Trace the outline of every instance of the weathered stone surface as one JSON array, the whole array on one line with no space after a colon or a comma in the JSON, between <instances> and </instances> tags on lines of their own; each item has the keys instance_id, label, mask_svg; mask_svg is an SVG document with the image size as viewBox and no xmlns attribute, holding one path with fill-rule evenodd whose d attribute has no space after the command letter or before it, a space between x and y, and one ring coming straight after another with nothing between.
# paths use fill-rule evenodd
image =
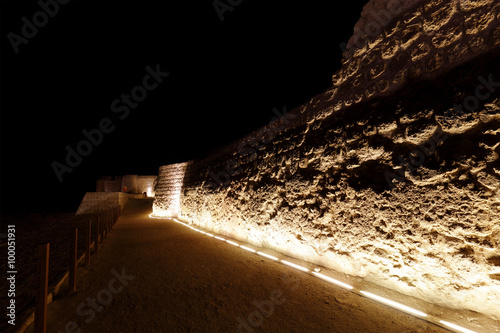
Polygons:
<instances>
[{"instance_id":1,"label":"weathered stone surface","mask_svg":"<svg viewBox=\"0 0 500 333\"><path fill-rule=\"evenodd\" d=\"M95 213L105 211L120 205L122 209L128 201L129 195L124 193L116 192L107 193L103 192L87 192L81 202L77 211L76 215Z\"/></svg>"},{"instance_id":2,"label":"weathered stone surface","mask_svg":"<svg viewBox=\"0 0 500 333\"><path fill-rule=\"evenodd\" d=\"M155 190L157 176L138 176L137 179L137 193L143 194L144 193L149 197L153 197L154 195L154 188Z\"/></svg>"},{"instance_id":3,"label":"weathered stone surface","mask_svg":"<svg viewBox=\"0 0 500 333\"><path fill-rule=\"evenodd\" d=\"M473 12L498 13L492 9L493 1L421 1L409 1L406 9L365 45L359 48L353 47L346 53L342 69L334 76L334 86L291 112L287 120L278 120L204 160L190 162L186 167L179 196L181 213L196 224L253 244L270 248L343 272L362 277L379 284L422 299L453 308L471 309L500 320L500 267L497 260L500 255L500 61L498 45L498 19L489 24L477 23L481 28L474 34L467 33L465 21ZM155 206L159 213L168 206L169 194L157 195ZM166 167L161 168L158 186L167 187L167 172ZM458 37L448 35L456 23L461 27ZM371 1L372 8L387 5L388 1ZM358 26L369 24L365 18ZM484 23L489 19L472 18ZM176 175L175 185L182 176Z\"/></svg>"},{"instance_id":4,"label":"weathered stone surface","mask_svg":"<svg viewBox=\"0 0 500 333\"><path fill-rule=\"evenodd\" d=\"M354 28L354 34L347 46L347 50L344 54L344 69L333 76L334 87L339 89L344 100L344 106L348 106L354 101L364 101L379 96L385 96L405 86L408 78L415 82L432 79L475 57L491 50L496 46L491 35L498 26L499 5L493 0L476 1L466 0L415 0L411 1L395 0L373 0L366 5L359 21ZM360 89L369 89L367 93L356 96Z\"/></svg>"},{"instance_id":5,"label":"weathered stone surface","mask_svg":"<svg viewBox=\"0 0 500 333\"><path fill-rule=\"evenodd\" d=\"M124 191L130 193L137 193L137 179L138 175L124 175L123 178L122 183L122 187L121 191Z\"/></svg>"},{"instance_id":6,"label":"weathered stone surface","mask_svg":"<svg viewBox=\"0 0 500 333\"><path fill-rule=\"evenodd\" d=\"M142 194L146 193L147 196L152 197L154 196L154 189L156 185L156 175L126 175L124 176L103 176L98 179L96 183L96 192L121 192L126 190L127 193L138 194Z\"/></svg>"},{"instance_id":7,"label":"weathered stone surface","mask_svg":"<svg viewBox=\"0 0 500 333\"><path fill-rule=\"evenodd\" d=\"M179 163L160 167L159 174L156 182L155 193L155 200L153 206L154 213L157 215L166 216L177 216L180 212L180 197L184 175L188 163Z\"/></svg>"},{"instance_id":8,"label":"weathered stone surface","mask_svg":"<svg viewBox=\"0 0 500 333\"><path fill-rule=\"evenodd\" d=\"M122 187L123 177L121 176L116 176L118 177L113 177L113 179L106 180L104 184L104 192L118 192L122 191Z\"/></svg>"}]
</instances>

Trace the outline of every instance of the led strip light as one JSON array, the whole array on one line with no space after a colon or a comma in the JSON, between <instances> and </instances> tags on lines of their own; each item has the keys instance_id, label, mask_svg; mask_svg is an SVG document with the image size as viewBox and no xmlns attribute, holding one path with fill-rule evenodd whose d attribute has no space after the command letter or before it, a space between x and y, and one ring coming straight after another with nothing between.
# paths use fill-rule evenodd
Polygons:
<instances>
[{"instance_id":1,"label":"led strip light","mask_svg":"<svg viewBox=\"0 0 500 333\"><path fill-rule=\"evenodd\" d=\"M323 274L319 273L319 267L312 270L294 263L285 260L281 260L276 257L260 251L255 250L251 248L226 239L222 237L211 234L193 227L186 223L180 221L175 218L161 217L150 214L149 217L157 219L168 219L185 226L195 231L216 239L230 244L252 253L255 253L274 261L280 262L288 266L306 273L309 273L327 282L352 291L359 295L361 295L395 309L399 310L447 329L462 333L476 333L476 332L460 326L437 318L433 320L427 314L412 308L405 305L363 290L356 291L353 286L337 280Z\"/></svg>"},{"instance_id":2,"label":"led strip light","mask_svg":"<svg viewBox=\"0 0 500 333\"><path fill-rule=\"evenodd\" d=\"M360 293L379 302L401 310L408 313L421 317L427 317L427 314L424 313L394 301L376 295L365 291L360 291Z\"/></svg>"}]
</instances>

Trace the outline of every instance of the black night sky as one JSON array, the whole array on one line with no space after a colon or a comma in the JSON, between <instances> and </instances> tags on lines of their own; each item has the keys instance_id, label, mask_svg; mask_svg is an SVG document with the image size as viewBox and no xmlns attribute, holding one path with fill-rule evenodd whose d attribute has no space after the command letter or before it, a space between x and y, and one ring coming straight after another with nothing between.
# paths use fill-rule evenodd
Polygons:
<instances>
[{"instance_id":1,"label":"black night sky","mask_svg":"<svg viewBox=\"0 0 500 333\"><path fill-rule=\"evenodd\" d=\"M273 108L290 110L302 104L331 86L331 75L340 68L341 51L339 44L347 41L366 1L260 1L244 0L231 11L226 11L222 23L211 1L72 1L64 5L26 42L18 45L19 51L16 55L8 33L22 36L23 16L33 23L33 15L42 9L35 1L2 1L0 10L1 62L1 212L75 211L86 190L95 192L95 181L99 175L156 174L159 166L204 157L214 150L268 123L274 117ZM54 160L66 165L67 145L74 149L85 137L82 131L98 128L101 120L111 119L113 131L103 135L101 142L59 181L52 167ZM143 85L147 66L170 74L158 84L152 79L146 82L152 87L143 100L125 113L121 96L130 94L134 87ZM118 99L122 111L113 112L112 103ZM224 4L240 2L221 0Z\"/></svg>"}]
</instances>

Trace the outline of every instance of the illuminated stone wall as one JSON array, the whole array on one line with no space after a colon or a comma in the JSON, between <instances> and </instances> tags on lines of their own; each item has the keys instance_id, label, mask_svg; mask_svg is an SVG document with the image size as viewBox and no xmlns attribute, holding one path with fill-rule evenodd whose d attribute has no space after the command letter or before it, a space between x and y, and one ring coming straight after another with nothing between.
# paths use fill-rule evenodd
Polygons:
<instances>
[{"instance_id":1,"label":"illuminated stone wall","mask_svg":"<svg viewBox=\"0 0 500 333\"><path fill-rule=\"evenodd\" d=\"M177 166L165 166L160 172L154 209L159 215L173 205L171 193L177 193L183 167L185 171L179 205L183 215L195 224L234 238L269 248L365 279L398 291L447 307L471 309L500 319L500 139L500 58L497 43L498 20L490 21L488 17L497 13L498 6L492 1L463 1L458 12L457 2L439 1L420 1L393 22L394 34L385 33L379 43L410 43L404 47L406 58L392 70L380 53L390 46L365 48L361 53L348 54L334 86L291 112L294 120L283 128L280 120L246 137L207 159ZM448 36L450 17L464 17L465 2L484 13L485 21L470 12L461 26L460 38L442 49L450 50L453 43L469 43L456 53L449 51L448 56L461 56L452 67L426 66L431 54L419 58L420 40L437 41L436 36ZM393 77L402 67L409 72L419 68L429 76L408 75L395 89ZM390 88L366 97L370 86L385 82ZM367 75L375 66L372 60L383 64L382 74L376 77ZM415 20L420 30L404 35ZM475 33L466 21L479 19ZM168 172L176 172L175 180L169 181ZM436 18L424 25L426 14ZM435 54L441 54L433 44L429 44ZM412 62L408 55L414 55L420 60ZM359 84L352 81L360 73Z\"/></svg>"},{"instance_id":2,"label":"illuminated stone wall","mask_svg":"<svg viewBox=\"0 0 500 333\"><path fill-rule=\"evenodd\" d=\"M148 197L154 197L154 189L156 185L156 180L157 176L149 175L145 176L137 175L126 175L124 176L104 176L99 178L96 183L96 192L122 192L126 187L127 193L140 194L146 193Z\"/></svg>"},{"instance_id":3,"label":"illuminated stone wall","mask_svg":"<svg viewBox=\"0 0 500 333\"><path fill-rule=\"evenodd\" d=\"M386 96L414 81L434 78L481 54L500 46L500 3L496 0L373 0L365 6L361 18L354 28L354 34L347 46L347 50L344 54L343 68L333 76L334 94L342 97L337 99L334 107L339 108L380 96Z\"/></svg>"},{"instance_id":4,"label":"illuminated stone wall","mask_svg":"<svg viewBox=\"0 0 500 333\"><path fill-rule=\"evenodd\" d=\"M155 190L155 200L153 206L153 214L160 216L179 216L180 210L179 206L180 202L181 189L185 171L188 163L179 163L177 164L168 165L160 167Z\"/></svg>"},{"instance_id":5,"label":"illuminated stone wall","mask_svg":"<svg viewBox=\"0 0 500 333\"><path fill-rule=\"evenodd\" d=\"M115 207L119 204L122 210L128 201L129 197L127 194L118 192L104 193L106 192L87 192L81 202L77 211L76 215L87 214L99 212L107 210Z\"/></svg>"},{"instance_id":6,"label":"illuminated stone wall","mask_svg":"<svg viewBox=\"0 0 500 333\"><path fill-rule=\"evenodd\" d=\"M153 197L154 195L154 191L156 184L156 176L138 176L136 181L137 187L137 193L146 193L148 197Z\"/></svg>"},{"instance_id":7,"label":"illuminated stone wall","mask_svg":"<svg viewBox=\"0 0 500 333\"><path fill-rule=\"evenodd\" d=\"M122 185L122 191L130 193L138 193L137 190L137 175L125 175L123 176Z\"/></svg>"}]
</instances>

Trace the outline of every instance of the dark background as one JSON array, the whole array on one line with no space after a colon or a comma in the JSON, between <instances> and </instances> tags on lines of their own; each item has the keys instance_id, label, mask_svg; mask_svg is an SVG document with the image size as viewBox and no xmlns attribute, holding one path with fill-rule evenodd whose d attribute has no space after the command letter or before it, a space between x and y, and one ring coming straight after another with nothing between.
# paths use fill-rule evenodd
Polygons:
<instances>
[{"instance_id":1,"label":"dark background","mask_svg":"<svg viewBox=\"0 0 500 333\"><path fill-rule=\"evenodd\" d=\"M95 181L99 175L156 174L159 166L203 157L216 149L268 123L274 117L273 108L290 110L302 104L331 86L331 76L340 68L341 52L340 43L348 41L366 1L259 1L245 0L231 12L226 12L222 23L211 1L72 1L59 7L59 12L26 44L19 45L19 53L15 54L7 36L10 31L21 35L22 17L26 16L32 23L33 14L42 9L35 1L2 1L0 11L1 114L0 118L1 198L1 212L31 212L76 210L86 191L95 191ZM51 166L52 161L64 163L67 145L74 148L83 137L81 130L96 128L102 118L111 118L116 127L72 172L64 174L63 182L59 182ZM170 74L124 121L111 111L110 103L142 82L147 64L155 69L156 65Z\"/></svg>"}]
</instances>

